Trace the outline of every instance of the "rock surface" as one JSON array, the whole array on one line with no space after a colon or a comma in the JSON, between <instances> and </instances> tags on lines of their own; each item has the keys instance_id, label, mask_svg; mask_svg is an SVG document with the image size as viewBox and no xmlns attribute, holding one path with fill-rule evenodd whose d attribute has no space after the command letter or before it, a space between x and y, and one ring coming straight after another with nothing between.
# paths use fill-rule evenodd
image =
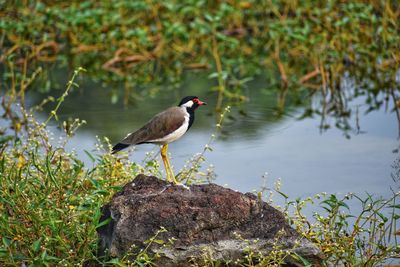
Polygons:
<instances>
[{"instance_id":1,"label":"rock surface","mask_svg":"<svg viewBox=\"0 0 400 267\"><path fill-rule=\"evenodd\" d=\"M103 214L101 221L112 218L111 222L98 229L101 251L107 250L111 256L121 256L133 246L143 247L144 241L150 239L162 227L168 229L156 238L166 240L170 238L176 238L171 246L151 246L151 252L158 252L163 256L158 260L159 266L188 266L188 260L195 261L203 255L205 251L215 259L226 261L233 261L243 257L243 251L250 248L267 255L274 243L279 245L283 249L295 252L316 266L320 265L322 254L312 243L302 237L286 223L283 214L266 203L259 201L255 195L248 193L244 194L213 184L193 185L188 189L182 186L171 184L151 176L138 175L133 181L125 185L102 210ZM287 264L294 266L303 266L292 257L286 257Z\"/></svg>"}]
</instances>

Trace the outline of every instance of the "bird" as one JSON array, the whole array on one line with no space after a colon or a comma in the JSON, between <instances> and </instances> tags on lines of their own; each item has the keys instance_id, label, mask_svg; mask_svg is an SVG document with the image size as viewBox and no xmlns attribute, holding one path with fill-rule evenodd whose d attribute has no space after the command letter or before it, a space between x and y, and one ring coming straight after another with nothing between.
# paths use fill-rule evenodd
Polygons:
<instances>
[{"instance_id":1,"label":"bird","mask_svg":"<svg viewBox=\"0 0 400 267\"><path fill-rule=\"evenodd\" d=\"M193 124L195 116L195 110L200 106L208 104L202 101L196 96L186 96L179 102L178 106L171 107L157 114L153 117L141 128L129 134L122 140L113 146L111 153L114 154L132 145L148 144L148 143L161 145L161 155L165 168L168 181L178 185L178 183L172 171L168 157L168 144L177 140L183 136L191 127Z\"/></svg>"}]
</instances>

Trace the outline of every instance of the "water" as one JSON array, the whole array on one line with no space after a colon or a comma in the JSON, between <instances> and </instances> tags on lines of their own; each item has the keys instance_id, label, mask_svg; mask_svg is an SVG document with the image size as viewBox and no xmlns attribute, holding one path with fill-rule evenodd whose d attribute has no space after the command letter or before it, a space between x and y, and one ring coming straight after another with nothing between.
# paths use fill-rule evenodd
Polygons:
<instances>
[{"instance_id":1,"label":"water","mask_svg":"<svg viewBox=\"0 0 400 267\"><path fill-rule=\"evenodd\" d=\"M388 112L383 109L366 114L363 113L368 107L363 96L350 101L348 106L358 107L360 132L350 131L350 139L346 138L344 132L334 127L321 133L319 128L321 116L299 120L305 109L305 105L299 105L289 94L284 114L279 114L276 109L277 94L270 90L261 90L266 86L261 78L251 83L246 93L249 101L241 105L233 106L224 126L222 135L212 144L213 152L207 152L205 165L213 164L217 175L216 183L244 192L259 190L264 183L263 176L267 173L267 186L273 188L276 180L280 178L282 185L281 191L285 192L291 199L310 196L322 192L344 194L350 192L371 194L387 197L391 195L390 186L398 191L398 186L391 176L393 163L399 155L392 151L398 147L397 119L394 112ZM111 103L110 88L104 88L90 81L80 81L81 88L70 94L60 109L60 119L77 118L85 119L88 123L80 129L69 145L69 149L75 149L81 159L91 166L91 162L83 150L92 151L97 137L108 136L115 144L128 133L141 126L156 113L178 103L183 95L197 95L210 105L200 107L196 112L196 120L189 132L181 139L169 146L171 160L175 170L179 170L189 158L197 152L201 152L214 130L217 116L214 112L215 102L215 94L208 92L213 83L205 75L189 74L181 88L174 92L161 87L159 93L152 97L147 97L126 107L120 101L116 104ZM158 151L158 147L149 144L137 146L130 156L132 160L141 162L148 151ZM356 119L353 115L350 120L352 125L356 126ZM326 118L334 125L334 118ZM317 95L313 101L319 101Z\"/></svg>"}]
</instances>

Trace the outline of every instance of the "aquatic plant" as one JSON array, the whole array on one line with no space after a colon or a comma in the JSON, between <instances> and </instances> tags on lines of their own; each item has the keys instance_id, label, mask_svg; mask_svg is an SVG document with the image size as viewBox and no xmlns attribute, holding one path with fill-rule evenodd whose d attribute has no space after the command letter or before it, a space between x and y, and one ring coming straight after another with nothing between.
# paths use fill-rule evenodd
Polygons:
<instances>
[{"instance_id":1,"label":"aquatic plant","mask_svg":"<svg viewBox=\"0 0 400 267\"><path fill-rule=\"evenodd\" d=\"M272 84L280 83L284 86L300 86L310 88L335 89L340 82L340 77L347 71L357 68L391 76L399 69L399 48L399 4L395 1L371 0L354 3L335 0L319 1L245 1L174 1L153 2L145 1L99 1L85 0L66 3L41 1L7 1L2 3L0 11L0 48L2 52L0 60L4 65L5 74L18 67L23 77L27 77L42 63L57 61L67 63L71 66L83 66L91 74L107 81L123 81L125 85L125 96L129 97L131 89L152 81L167 80L172 84L179 81L181 73L186 70L215 68L219 94L229 97L241 97L241 82L266 68L273 69L275 74L270 77Z\"/></svg>"}]
</instances>

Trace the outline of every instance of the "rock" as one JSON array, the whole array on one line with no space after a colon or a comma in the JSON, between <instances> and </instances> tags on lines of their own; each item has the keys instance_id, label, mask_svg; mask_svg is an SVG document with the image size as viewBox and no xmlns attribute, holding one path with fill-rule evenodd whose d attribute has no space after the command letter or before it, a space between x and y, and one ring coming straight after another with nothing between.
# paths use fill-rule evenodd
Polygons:
<instances>
[{"instance_id":1,"label":"rock","mask_svg":"<svg viewBox=\"0 0 400 267\"><path fill-rule=\"evenodd\" d=\"M320 265L322 255L320 250L310 242L302 237L286 223L282 213L264 202L260 202L255 195L248 193L244 194L213 184L191 185L189 189L178 185L173 185L152 176L138 175L133 181L125 185L121 191L114 195L111 201L102 208L103 215L101 221L111 218L111 222L99 228L100 246L101 251L107 251L112 256L120 256L127 252L133 245L144 247L144 242L154 236L161 226L168 230L160 234L157 239L167 240L171 238L176 238L170 246L155 245L150 247L152 254L157 252L162 256L156 261L161 266L188 266L188 262L201 258L205 251L215 260L230 261L243 258L245 250L251 250L268 255L275 243L281 248L296 253L311 263L315 266ZM285 258L286 263L293 266L303 266L291 256Z\"/></svg>"}]
</instances>

